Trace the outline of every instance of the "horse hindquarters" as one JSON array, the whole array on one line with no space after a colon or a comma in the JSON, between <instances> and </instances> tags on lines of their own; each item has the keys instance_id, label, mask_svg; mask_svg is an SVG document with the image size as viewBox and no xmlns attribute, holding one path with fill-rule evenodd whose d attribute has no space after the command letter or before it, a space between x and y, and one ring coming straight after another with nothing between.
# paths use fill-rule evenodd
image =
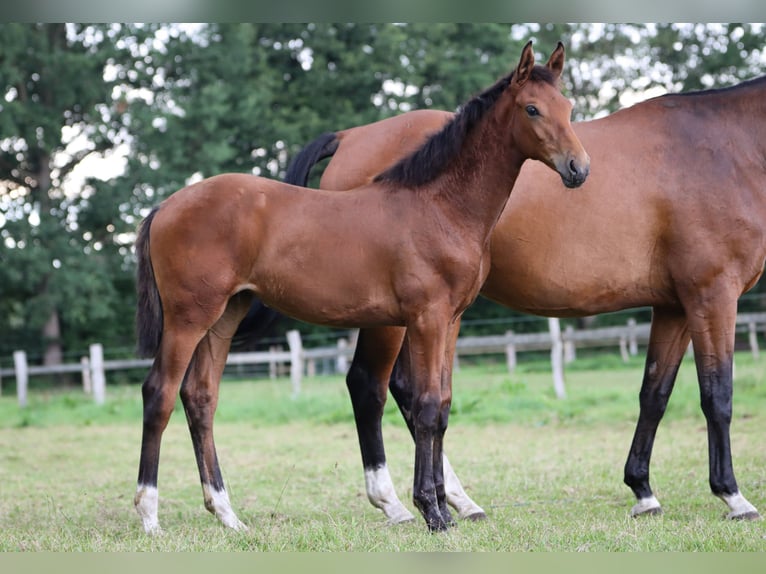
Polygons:
<instances>
[{"instance_id":1,"label":"horse hindquarters","mask_svg":"<svg viewBox=\"0 0 766 574\"><path fill-rule=\"evenodd\" d=\"M161 440L183 383L182 396L202 480L206 506L227 525L236 528L242 525L231 512L221 479L212 437L212 420L217 402L218 386L228 352L230 339L253 298L242 293L229 297L225 289L213 290L205 306L198 305L199 295L183 286L200 284L181 274L173 264L175 256L166 249L168 235L172 235L174 218L154 219L160 211L154 210L142 226L136 246L139 260L138 311L139 347L149 350L155 340L159 342L154 362L142 389L144 408L143 432L136 493L134 503L147 533L158 532L158 471ZM152 245L150 250L150 224L154 227Z\"/></svg>"},{"instance_id":2,"label":"horse hindquarters","mask_svg":"<svg viewBox=\"0 0 766 574\"><path fill-rule=\"evenodd\" d=\"M168 321L164 315L150 254L150 227L159 209L155 208L142 223L136 242L136 253L138 260L138 279L137 283L138 301L136 321L139 353L143 355L154 355L155 359L142 387L143 409L143 426L137 485L134 504L147 534L160 532L158 517L158 470L161 439L172 412L178 391L194 350L203 332L168 329Z\"/></svg>"}]
</instances>

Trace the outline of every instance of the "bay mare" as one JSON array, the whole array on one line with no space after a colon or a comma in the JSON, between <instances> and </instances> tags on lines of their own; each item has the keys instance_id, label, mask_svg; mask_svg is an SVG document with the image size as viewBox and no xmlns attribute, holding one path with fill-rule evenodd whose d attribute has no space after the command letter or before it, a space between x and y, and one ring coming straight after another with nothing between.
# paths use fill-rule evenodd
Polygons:
<instances>
[{"instance_id":1,"label":"bay mare","mask_svg":"<svg viewBox=\"0 0 766 574\"><path fill-rule=\"evenodd\" d=\"M559 43L545 66L536 66L531 42L526 45L514 71L466 103L459 114L416 152L352 193L313 190L246 174L223 174L180 189L152 210L142 223L136 243L138 262L138 351L155 359L143 386L144 420L135 505L147 533L159 532L157 483L161 439L180 390L199 470L205 505L225 525L238 530L245 526L233 511L222 477L213 438L213 423L221 377L234 333L255 296L274 309L304 321L333 326L360 327L375 348L376 367L388 380L402 341L385 347L389 339L375 340L389 325L408 332L416 450L412 498L431 530L443 530L453 523L445 498L441 448L450 408L452 359L459 316L475 298L488 272L490 234L503 208L523 162L528 158L541 160L570 187L580 186L588 175L589 158L570 126L571 104L557 87L564 62L564 47Z\"/></svg>"},{"instance_id":2,"label":"bay mare","mask_svg":"<svg viewBox=\"0 0 766 574\"><path fill-rule=\"evenodd\" d=\"M636 497L631 515L654 514L662 511L650 485L650 460L656 432L667 405L684 352L692 340L709 446L709 486L729 507L728 518L759 518L758 510L741 494L733 471L730 438L732 411L732 367L737 299L757 282L763 270L766 253L766 76L726 88L662 96L642 102L601 119L573 124L592 159L593 172L578 194L563 194L558 179L537 162L526 162L491 238L491 269L480 294L515 310L550 317L578 317L642 306L652 306L652 326L639 398L640 412L624 469L624 480ZM421 109L374 123L322 135L306 146L292 162L285 181L306 185L312 165L329 156L319 187L348 190L361 185L414 148L453 117L451 112ZM412 517L396 496L387 468L380 425L388 380L362 345L357 351L346 381L355 410L369 413L356 419L369 499L393 522ZM445 457L447 499L461 517L484 517L484 510L468 497ZM397 368L389 383L391 392L412 431L412 386L405 369ZM256 302L251 310L258 318L269 312ZM395 342L401 336L393 329L389 335ZM251 328L244 322L239 337Z\"/></svg>"}]
</instances>

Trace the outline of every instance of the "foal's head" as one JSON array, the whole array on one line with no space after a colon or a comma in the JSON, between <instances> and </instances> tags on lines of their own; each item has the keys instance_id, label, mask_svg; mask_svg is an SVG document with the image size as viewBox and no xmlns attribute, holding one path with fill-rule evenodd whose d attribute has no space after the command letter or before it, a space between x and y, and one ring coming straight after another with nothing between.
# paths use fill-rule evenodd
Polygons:
<instances>
[{"instance_id":1,"label":"foal's head","mask_svg":"<svg viewBox=\"0 0 766 574\"><path fill-rule=\"evenodd\" d=\"M511 135L516 146L528 157L541 161L559 173L564 184L571 188L580 186L585 180L589 172L590 159L572 128L570 119L572 104L560 91L558 85L564 62L564 46L559 42L545 66L536 66L531 41L524 48L518 66L510 78L509 89L514 107L511 111Z\"/></svg>"}]
</instances>

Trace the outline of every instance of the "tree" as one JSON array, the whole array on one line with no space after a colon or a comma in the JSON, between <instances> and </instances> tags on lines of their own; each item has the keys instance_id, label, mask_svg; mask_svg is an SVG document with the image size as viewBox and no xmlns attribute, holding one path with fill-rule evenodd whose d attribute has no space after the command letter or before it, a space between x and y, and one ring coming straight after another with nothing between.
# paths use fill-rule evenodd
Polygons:
<instances>
[{"instance_id":1,"label":"tree","mask_svg":"<svg viewBox=\"0 0 766 574\"><path fill-rule=\"evenodd\" d=\"M726 85L764 72L763 29L756 24L473 24L246 23L185 26L166 24L138 25L0 24L0 291L0 353L5 356L18 347L56 362L68 348L79 353L93 340L132 351L135 296L132 244L136 228L148 209L191 180L227 171L239 171L280 178L294 152L321 133L370 122L414 108L452 109L508 71L524 43L531 38L541 59L561 40L566 45L565 93L575 101L575 120L585 120L647 97L645 90L676 91ZM92 158L112 155L124 163L124 173L105 179L97 177L86 167ZM480 300L468 313L471 318L510 316L512 312Z\"/></svg>"},{"instance_id":2,"label":"tree","mask_svg":"<svg viewBox=\"0 0 766 574\"><path fill-rule=\"evenodd\" d=\"M159 50L148 40L141 61L125 61L116 74L123 83L126 122L132 131L126 173L112 182L112 187L122 189L124 219L135 226L149 208L190 180L228 171L243 171L279 178L293 151L322 132L373 121L407 108L449 101L452 108L508 70L510 58L510 25L490 25L491 35L469 26L322 24L219 24L169 34ZM303 325L303 331L316 328ZM418 85L426 88L403 89Z\"/></svg>"},{"instance_id":3,"label":"tree","mask_svg":"<svg viewBox=\"0 0 766 574\"><path fill-rule=\"evenodd\" d=\"M115 53L109 37L116 29L60 24L17 24L0 24L0 88L4 97L0 104L0 201L2 207L0 256L3 263L0 273L0 325L5 333L13 333L12 342L30 351L43 353L45 364L60 362L63 342L69 329L87 331L100 322L119 320L108 302L113 297L112 279L103 273L106 258L93 238L96 231L82 228L78 215L89 197L70 188L76 168L91 155L103 154L119 143L121 127L110 111L112 85L103 79L105 66Z\"/></svg>"}]
</instances>

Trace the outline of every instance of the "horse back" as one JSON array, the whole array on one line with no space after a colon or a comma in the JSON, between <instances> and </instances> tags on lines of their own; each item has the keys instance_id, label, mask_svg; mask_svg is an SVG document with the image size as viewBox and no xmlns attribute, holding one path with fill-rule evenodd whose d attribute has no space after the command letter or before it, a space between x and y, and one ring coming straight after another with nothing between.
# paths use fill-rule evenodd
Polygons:
<instances>
[{"instance_id":1,"label":"horse back","mask_svg":"<svg viewBox=\"0 0 766 574\"><path fill-rule=\"evenodd\" d=\"M186 299L205 290L205 300L226 300L239 291L251 290L268 306L295 318L317 324L342 326L391 324L398 322L406 311L398 303L398 280L423 273L415 264L428 264L436 252L430 248L427 259L418 255L425 250L418 242L419 234L405 235L394 232L402 227L413 230L436 224L431 218L423 222L423 206L416 194L402 193L394 197L379 185L362 186L351 193L308 189L265 178L241 174L223 174L188 186L169 197L155 214L151 229L152 258L160 291L177 299L177 307L195 307ZM439 274L429 274L429 281L444 281ZM434 288L423 297L433 295Z\"/></svg>"},{"instance_id":2,"label":"horse back","mask_svg":"<svg viewBox=\"0 0 766 574\"><path fill-rule=\"evenodd\" d=\"M368 124L335 132L339 143L335 156L342 156L342 161L330 161L321 178L320 187L324 189L349 190L370 183L374 177L407 155L417 150L428 136L443 128L448 121L454 117L454 113L438 110L417 110Z\"/></svg>"}]
</instances>

